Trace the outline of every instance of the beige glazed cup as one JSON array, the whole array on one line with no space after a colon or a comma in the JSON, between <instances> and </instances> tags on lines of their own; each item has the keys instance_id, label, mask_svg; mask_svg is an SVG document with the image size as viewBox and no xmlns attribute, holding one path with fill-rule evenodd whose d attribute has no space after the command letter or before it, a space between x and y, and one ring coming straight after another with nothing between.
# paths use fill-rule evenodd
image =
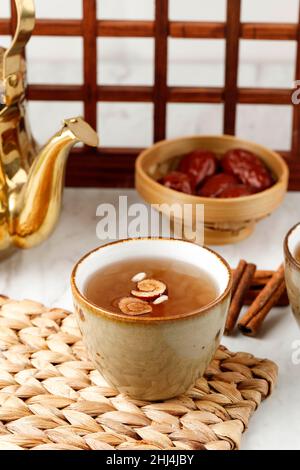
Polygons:
<instances>
[{"instance_id":1,"label":"beige glazed cup","mask_svg":"<svg viewBox=\"0 0 300 470\"><path fill-rule=\"evenodd\" d=\"M167 239L139 238L110 243L87 254L75 266L72 275L71 282L76 314L85 345L97 368L108 382L120 391L135 398L147 400L160 400L170 398L183 393L192 386L203 373L213 357L222 336L230 300L231 274L229 266L220 256L208 249L184 240ZM192 263L213 276L218 289L218 298L195 313L179 316L147 318L140 316L119 315L105 310L89 301L84 294L85 284L90 275L100 268L117 261L132 259L143 258L147 255L157 259L165 258Z\"/></svg>"},{"instance_id":2,"label":"beige glazed cup","mask_svg":"<svg viewBox=\"0 0 300 470\"><path fill-rule=\"evenodd\" d=\"M292 309L294 315L300 327L300 264L295 258L296 250L300 244L300 223L291 228L287 234L284 241L285 269L285 276L288 294Z\"/></svg>"}]
</instances>

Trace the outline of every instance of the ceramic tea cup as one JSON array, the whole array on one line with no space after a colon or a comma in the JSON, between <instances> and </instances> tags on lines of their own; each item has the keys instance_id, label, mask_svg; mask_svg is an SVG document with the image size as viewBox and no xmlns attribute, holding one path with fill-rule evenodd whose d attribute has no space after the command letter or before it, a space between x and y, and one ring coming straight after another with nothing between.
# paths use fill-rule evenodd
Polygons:
<instances>
[{"instance_id":1,"label":"ceramic tea cup","mask_svg":"<svg viewBox=\"0 0 300 470\"><path fill-rule=\"evenodd\" d=\"M231 271L226 262L216 253L208 249L184 240L154 238L141 238L118 241L98 248L84 256L75 266L71 278L72 291L77 319L88 352L95 365L107 381L119 391L135 398L146 400L159 400L171 398L187 391L201 377L212 358L220 342L223 332L230 299L231 281ZM201 308L195 313L178 316L151 317L119 315L108 311L92 303L84 294L85 283L91 274L109 264L145 257L148 252L154 258L168 258L192 264L212 276L217 287L218 296L213 302Z\"/></svg>"},{"instance_id":2,"label":"ceramic tea cup","mask_svg":"<svg viewBox=\"0 0 300 470\"><path fill-rule=\"evenodd\" d=\"M296 251L300 245L300 223L299 223L291 228L287 234L284 241L285 269L285 276L288 294L293 313L300 327L300 263L295 259Z\"/></svg>"}]
</instances>

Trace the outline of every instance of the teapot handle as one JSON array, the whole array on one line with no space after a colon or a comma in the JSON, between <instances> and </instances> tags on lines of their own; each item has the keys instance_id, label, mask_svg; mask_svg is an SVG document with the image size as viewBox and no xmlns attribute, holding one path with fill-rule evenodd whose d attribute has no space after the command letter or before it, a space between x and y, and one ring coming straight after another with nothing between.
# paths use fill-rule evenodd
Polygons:
<instances>
[{"instance_id":1,"label":"teapot handle","mask_svg":"<svg viewBox=\"0 0 300 470\"><path fill-rule=\"evenodd\" d=\"M15 2L17 13L17 26L12 43L8 49L6 49L3 55L3 74L2 78L3 84L4 101L6 105L10 105L24 93L25 89L25 68L22 53L26 44L30 38L35 25L35 7L34 0L15 0Z\"/></svg>"}]
</instances>

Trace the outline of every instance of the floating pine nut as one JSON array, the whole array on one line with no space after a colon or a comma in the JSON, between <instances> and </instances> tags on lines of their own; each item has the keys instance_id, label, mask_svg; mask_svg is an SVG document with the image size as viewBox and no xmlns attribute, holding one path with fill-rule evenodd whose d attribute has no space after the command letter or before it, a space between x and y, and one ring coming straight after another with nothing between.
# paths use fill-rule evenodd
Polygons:
<instances>
[{"instance_id":1,"label":"floating pine nut","mask_svg":"<svg viewBox=\"0 0 300 470\"><path fill-rule=\"evenodd\" d=\"M165 293L167 288L165 284L163 282L153 279L146 279L137 283L137 286L138 290L132 290L131 293L134 296L139 298L143 298L149 300L153 300Z\"/></svg>"},{"instance_id":2,"label":"floating pine nut","mask_svg":"<svg viewBox=\"0 0 300 470\"><path fill-rule=\"evenodd\" d=\"M162 303L168 300L168 295L162 295L153 301L153 305L157 305Z\"/></svg>"},{"instance_id":3,"label":"floating pine nut","mask_svg":"<svg viewBox=\"0 0 300 470\"><path fill-rule=\"evenodd\" d=\"M146 302L140 299L132 297L124 297L119 301L118 306L122 313L129 315L141 315L152 312L152 307Z\"/></svg>"},{"instance_id":4,"label":"floating pine nut","mask_svg":"<svg viewBox=\"0 0 300 470\"><path fill-rule=\"evenodd\" d=\"M146 278L146 274L145 272L141 272L139 273L138 273L132 277L131 281L136 283L142 281Z\"/></svg>"}]
</instances>

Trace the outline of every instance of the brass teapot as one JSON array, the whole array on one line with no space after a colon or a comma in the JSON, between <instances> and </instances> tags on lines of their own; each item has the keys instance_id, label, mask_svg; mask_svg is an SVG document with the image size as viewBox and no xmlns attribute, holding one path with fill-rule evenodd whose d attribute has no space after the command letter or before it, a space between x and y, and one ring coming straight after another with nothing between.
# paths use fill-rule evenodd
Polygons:
<instances>
[{"instance_id":1,"label":"brass teapot","mask_svg":"<svg viewBox=\"0 0 300 470\"><path fill-rule=\"evenodd\" d=\"M92 146L98 146L98 137L96 132L80 117L65 120L60 131L52 137L44 147L39 149L32 136L27 118L25 94L26 84L26 65L23 55L24 48L32 33L35 23L35 13L34 0L15 0L18 20L15 34L11 45L8 49L0 48L0 258L6 257L17 248L29 248L38 244L48 237L56 224L60 211L66 161L71 148L80 141Z\"/></svg>"}]
</instances>

